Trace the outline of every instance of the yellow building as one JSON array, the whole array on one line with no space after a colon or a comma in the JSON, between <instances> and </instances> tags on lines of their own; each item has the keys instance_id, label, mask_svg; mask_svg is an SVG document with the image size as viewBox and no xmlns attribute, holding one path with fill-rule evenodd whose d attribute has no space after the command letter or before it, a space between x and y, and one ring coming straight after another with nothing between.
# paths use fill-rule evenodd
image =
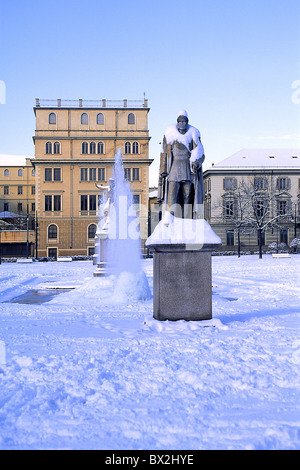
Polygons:
<instances>
[{"instance_id":1,"label":"yellow building","mask_svg":"<svg viewBox=\"0 0 300 470\"><path fill-rule=\"evenodd\" d=\"M53 101L36 99L34 110L36 118L36 130L33 138L35 146L35 159L31 159L35 170L35 184L36 188L35 201L38 216L39 234L39 256L92 255L94 248L94 239L98 217L98 200L99 190L95 184L107 185L112 175L115 154L121 148L126 177L131 184L135 203L139 205L139 213L142 241L147 238L148 197L149 193L149 166L152 161L149 157L148 106L147 100L133 102L125 100L117 102L105 100L97 101L76 100L78 101L61 100Z\"/></svg>"},{"instance_id":2,"label":"yellow building","mask_svg":"<svg viewBox=\"0 0 300 470\"><path fill-rule=\"evenodd\" d=\"M35 255L35 215L36 211L35 202L35 173L31 163L30 159L22 156L6 155L0 155L0 226L1 232L0 237L1 249L0 253L1 257L30 257Z\"/></svg>"}]
</instances>

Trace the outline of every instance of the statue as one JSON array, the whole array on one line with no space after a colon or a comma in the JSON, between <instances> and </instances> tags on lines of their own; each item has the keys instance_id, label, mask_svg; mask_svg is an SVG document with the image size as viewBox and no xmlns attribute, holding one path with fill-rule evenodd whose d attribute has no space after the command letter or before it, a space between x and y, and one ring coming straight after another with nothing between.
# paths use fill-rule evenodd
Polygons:
<instances>
[{"instance_id":1,"label":"statue","mask_svg":"<svg viewBox=\"0 0 300 470\"><path fill-rule=\"evenodd\" d=\"M183 218L203 218L202 211L204 196L204 189L202 165L205 158L204 151L199 130L189 124L188 116L186 110L182 110L178 113L177 124L167 126L163 139L160 157L159 184L158 185L158 201L164 203L167 219L170 214Z\"/></svg>"}]
</instances>

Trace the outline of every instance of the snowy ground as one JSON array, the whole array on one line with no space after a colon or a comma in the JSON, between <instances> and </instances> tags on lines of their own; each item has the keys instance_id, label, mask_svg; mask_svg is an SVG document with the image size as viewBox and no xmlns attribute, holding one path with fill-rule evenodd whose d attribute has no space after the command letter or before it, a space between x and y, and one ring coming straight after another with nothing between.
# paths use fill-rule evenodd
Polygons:
<instances>
[{"instance_id":1,"label":"snowy ground","mask_svg":"<svg viewBox=\"0 0 300 470\"><path fill-rule=\"evenodd\" d=\"M152 300L117 302L113 300L110 281L93 278L94 267L91 262L12 264L1 264L0 271L0 364L0 449L7 449L243 449L300 449L299 376L300 352L299 319L299 287L300 255L292 255L290 259L273 259L266 254L261 261L257 256L233 257L213 257L213 322L206 328L202 322L158 322L152 318ZM11 299L34 289L40 290L51 285L78 288L58 295L51 300L40 304L11 303ZM143 267L152 291L152 260L144 260Z\"/></svg>"}]
</instances>

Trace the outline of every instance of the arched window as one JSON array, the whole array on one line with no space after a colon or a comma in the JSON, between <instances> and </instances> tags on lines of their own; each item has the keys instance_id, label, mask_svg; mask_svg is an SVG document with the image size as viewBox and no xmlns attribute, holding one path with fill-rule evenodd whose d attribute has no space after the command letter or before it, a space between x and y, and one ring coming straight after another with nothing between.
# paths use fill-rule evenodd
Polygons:
<instances>
[{"instance_id":1,"label":"arched window","mask_svg":"<svg viewBox=\"0 0 300 470\"><path fill-rule=\"evenodd\" d=\"M130 154L131 152L131 146L130 142L126 142L125 145L125 154Z\"/></svg>"},{"instance_id":2,"label":"arched window","mask_svg":"<svg viewBox=\"0 0 300 470\"><path fill-rule=\"evenodd\" d=\"M88 237L89 239L93 239L95 238L97 226L94 224L90 224L88 227Z\"/></svg>"},{"instance_id":3,"label":"arched window","mask_svg":"<svg viewBox=\"0 0 300 470\"><path fill-rule=\"evenodd\" d=\"M135 115L133 113L129 113L128 116L128 124L135 124Z\"/></svg>"},{"instance_id":4,"label":"arched window","mask_svg":"<svg viewBox=\"0 0 300 470\"><path fill-rule=\"evenodd\" d=\"M83 142L82 145L82 154L88 154L88 144L87 142Z\"/></svg>"},{"instance_id":5,"label":"arched window","mask_svg":"<svg viewBox=\"0 0 300 470\"><path fill-rule=\"evenodd\" d=\"M98 113L97 116L97 124L104 124L104 115L102 113Z\"/></svg>"},{"instance_id":6,"label":"arched window","mask_svg":"<svg viewBox=\"0 0 300 470\"><path fill-rule=\"evenodd\" d=\"M97 147L97 153L99 154L103 154L104 152L104 147L103 142L98 142Z\"/></svg>"},{"instance_id":7,"label":"arched window","mask_svg":"<svg viewBox=\"0 0 300 470\"><path fill-rule=\"evenodd\" d=\"M88 124L88 114L86 113L82 113L81 116L81 124Z\"/></svg>"},{"instance_id":8,"label":"arched window","mask_svg":"<svg viewBox=\"0 0 300 470\"><path fill-rule=\"evenodd\" d=\"M9 176L9 171L10 170L6 169L4 171L4 176Z\"/></svg>"},{"instance_id":9,"label":"arched window","mask_svg":"<svg viewBox=\"0 0 300 470\"><path fill-rule=\"evenodd\" d=\"M133 142L133 154L138 154L138 142Z\"/></svg>"},{"instance_id":10,"label":"arched window","mask_svg":"<svg viewBox=\"0 0 300 470\"><path fill-rule=\"evenodd\" d=\"M48 231L48 239L57 239L58 232L57 230L57 226L55 224L51 224L50 226L49 224Z\"/></svg>"},{"instance_id":11,"label":"arched window","mask_svg":"<svg viewBox=\"0 0 300 470\"><path fill-rule=\"evenodd\" d=\"M56 114L52 112L49 114L49 124L56 124Z\"/></svg>"},{"instance_id":12,"label":"arched window","mask_svg":"<svg viewBox=\"0 0 300 470\"><path fill-rule=\"evenodd\" d=\"M46 154L52 154L52 144L51 142L47 142L46 145Z\"/></svg>"},{"instance_id":13,"label":"arched window","mask_svg":"<svg viewBox=\"0 0 300 470\"><path fill-rule=\"evenodd\" d=\"M90 154L95 154L96 152L96 146L95 142L91 142L90 145Z\"/></svg>"},{"instance_id":14,"label":"arched window","mask_svg":"<svg viewBox=\"0 0 300 470\"><path fill-rule=\"evenodd\" d=\"M18 176L21 176L19 177L23 176L23 171L24 170L20 169L18 171Z\"/></svg>"},{"instance_id":15,"label":"arched window","mask_svg":"<svg viewBox=\"0 0 300 470\"><path fill-rule=\"evenodd\" d=\"M60 152L60 144L59 142L55 142L54 145L54 154L59 154Z\"/></svg>"}]
</instances>

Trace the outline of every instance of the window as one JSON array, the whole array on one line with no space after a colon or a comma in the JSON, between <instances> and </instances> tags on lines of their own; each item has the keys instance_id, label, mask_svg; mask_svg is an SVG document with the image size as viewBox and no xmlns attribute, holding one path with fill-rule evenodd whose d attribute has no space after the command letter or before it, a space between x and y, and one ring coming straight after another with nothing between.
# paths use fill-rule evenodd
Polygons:
<instances>
[{"instance_id":1,"label":"window","mask_svg":"<svg viewBox=\"0 0 300 470\"><path fill-rule=\"evenodd\" d=\"M82 113L81 116L81 124L88 124L88 114L86 113Z\"/></svg>"},{"instance_id":2,"label":"window","mask_svg":"<svg viewBox=\"0 0 300 470\"><path fill-rule=\"evenodd\" d=\"M31 211L34 212L35 212L35 203L31 203Z\"/></svg>"},{"instance_id":3,"label":"window","mask_svg":"<svg viewBox=\"0 0 300 470\"><path fill-rule=\"evenodd\" d=\"M82 145L82 154L88 154L88 144L87 142L83 142Z\"/></svg>"},{"instance_id":4,"label":"window","mask_svg":"<svg viewBox=\"0 0 300 470\"><path fill-rule=\"evenodd\" d=\"M96 211L97 207L97 196L95 195L81 195L80 198L80 210L83 211Z\"/></svg>"},{"instance_id":5,"label":"window","mask_svg":"<svg viewBox=\"0 0 300 470\"><path fill-rule=\"evenodd\" d=\"M46 152L44 153L48 154L52 154L52 144L51 142L47 142L46 145L46 150L45 148Z\"/></svg>"},{"instance_id":6,"label":"window","mask_svg":"<svg viewBox=\"0 0 300 470\"><path fill-rule=\"evenodd\" d=\"M96 146L95 142L91 142L90 145L90 154L95 154L96 152Z\"/></svg>"},{"instance_id":7,"label":"window","mask_svg":"<svg viewBox=\"0 0 300 470\"><path fill-rule=\"evenodd\" d=\"M257 218L261 218L263 217L265 212L265 208L264 201L262 200L257 200L256 203L256 209L255 214Z\"/></svg>"},{"instance_id":8,"label":"window","mask_svg":"<svg viewBox=\"0 0 300 470\"><path fill-rule=\"evenodd\" d=\"M105 168L98 168L98 181L105 181Z\"/></svg>"},{"instance_id":9,"label":"window","mask_svg":"<svg viewBox=\"0 0 300 470\"><path fill-rule=\"evenodd\" d=\"M32 169L31 174L33 176L35 176L35 169Z\"/></svg>"},{"instance_id":10,"label":"window","mask_svg":"<svg viewBox=\"0 0 300 470\"><path fill-rule=\"evenodd\" d=\"M4 195L9 195L9 186L4 186Z\"/></svg>"},{"instance_id":11,"label":"window","mask_svg":"<svg viewBox=\"0 0 300 470\"><path fill-rule=\"evenodd\" d=\"M23 193L23 186L18 186L18 195L22 195Z\"/></svg>"},{"instance_id":12,"label":"window","mask_svg":"<svg viewBox=\"0 0 300 470\"><path fill-rule=\"evenodd\" d=\"M97 116L97 124L104 124L104 115L102 113L98 113Z\"/></svg>"},{"instance_id":13,"label":"window","mask_svg":"<svg viewBox=\"0 0 300 470\"><path fill-rule=\"evenodd\" d=\"M23 171L24 170L20 169L18 171L18 176L21 177L23 176Z\"/></svg>"},{"instance_id":14,"label":"window","mask_svg":"<svg viewBox=\"0 0 300 470\"><path fill-rule=\"evenodd\" d=\"M52 113L49 114L49 124L56 124L56 114L52 112Z\"/></svg>"},{"instance_id":15,"label":"window","mask_svg":"<svg viewBox=\"0 0 300 470\"><path fill-rule=\"evenodd\" d=\"M138 142L133 142L133 154L138 154Z\"/></svg>"},{"instance_id":16,"label":"window","mask_svg":"<svg viewBox=\"0 0 300 470\"><path fill-rule=\"evenodd\" d=\"M54 167L53 172L54 181L61 181L61 168L55 168Z\"/></svg>"},{"instance_id":17,"label":"window","mask_svg":"<svg viewBox=\"0 0 300 470\"><path fill-rule=\"evenodd\" d=\"M86 168L81 168L81 181L87 181L88 179L88 169Z\"/></svg>"},{"instance_id":18,"label":"window","mask_svg":"<svg viewBox=\"0 0 300 470\"><path fill-rule=\"evenodd\" d=\"M23 204L22 203L18 203L18 212L22 212L23 208Z\"/></svg>"},{"instance_id":19,"label":"window","mask_svg":"<svg viewBox=\"0 0 300 470\"><path fill-rule=\"evenodd\" d=\"M254 180L254 186L256 190L263 190L267 188L267 180L265 178L261 177L255 177Z\"/></svg>"},{"instance_id":20,"label":"window","mask_svg":"<svg viewBox=\"0 0 300 470\"><path fill-rule=\"evenodd\" d=\"M280 177L277 179L277 183L276 188L279 190L289 190L290 188L290 179L285 177Z\"/></svg>"},{"instance_id":21,"label":"window","mask_svg":"<svg viewBox=\"0 0 300 470\"><path fill-rule=\"evenodd\" d=\"M54 195L54 211L61 211L61 196L59 195Z\"/></svg>"},{"instance_id":22,"label":"window","mask_svg":"<svg viewBox=\"0 0 300 470\"><path fill-rule=\"evenodd\" d=\"M52 181L52 168L45 168L45 181Z\"/></svg>"},{"instance_id":23,"label":"window","mask_svg":"<svg viewBox=\"0 0 300 470\"><path fill-rule=\"evenodd\" d=\"M52 258L57 259L57 248L48 248L48 257Z\"/></svg>"},{"instance_id":24,"label":"window","mask_svg":"<svg viewBox=\"0 0 300 470\"><path fill-rule=\"evenodd\" d=\"M135 115L133 113L129 113L128 116L128 124L135 124Z\"/></svg>"},{"instance_id":25,"label":"window","mask_svg":"<svg viewBox=\"0 0 300 470\"><path fill-rule=\"evenodd\" d=\"M223 181L223 189L226 190L230 190L237 189L237 182L236 178L224 178Z\"/></svg>"},{"instance_id":26,"label":"window","mask_svg":"<svg viewBox=\"0 0 300 470\"><path fill-rule=\"evenodd\" d=\"M52 211L52 196L50 195L45 195L45 211Z\"/></svg>"},{"instance_id":27,"label":"window","mask_svg":"<svg viewBox=\"0 0 300 470\"><path fill-rule=\"evenodd\" d=\"M8 202L4 202L4 211L9 211L9 203Z\"/></svg>"},{"instance_id":28,"label":"window","mask_svg":"<svg viewBox=\"0 0 300 470\"><path fill-rule=\"evenodd\" d=\"M132 180L135 181L139 181L139 168L133 168L132 171Z\"/></svg>"},{"instance_id":29,"label":"window","mask_svg":"<svg viewBox=\"0 0 300 470\"><path fill-rule=\"evenodd\" d=\"M103 142L98 142L97 147L97 153L99 154L103 154L104 152L104 147Z\"/></svg>"},{"instance_id":30,"label":"window","mask_svg":"<svg viewBox=\"0 0 300 470\"><path fill-rule=\"evenodd\" d=\"M89 198L89 210L92 211L96 211L96 195L90 195Z\"/></svg>"},{"instance_id":31,"label":"window","mask_svg":"<svg viewBox=\"0 0 300 470\"><path fill-rule=\"evenodd\" d=\"M90 239L94 239L96 234L97 226L94 224L90 224L88 228L88 238Z\"/></svg>"},{"instance_id":32,"label":"window","mask_svg":"<svg viewBox=\"0 0 300 470\"><path fill-rule=\"evenodd\" d=\"M234 213L234 201L232 200L226 200L224 203L224 216L227 217L233 217Z\"/></svg>"},{"instance_id":33,"label":"window","mask_svg":"<svg viewBox=\"0 0 300 470\"><path fill-rule=\"evenodd\" d=\"M228 231L227 230L226 236L226 240L227 246L234 246L234 231L232 230Z\"/></svg>"},{"instance_id":34,"label":"window","mask_svg":"<svg viewBox=\"0 0 300 470\"><path fill-rule=\"evenodd\" d=\"M31 194L34 195L35 195L35 185L31 186Z\"/></svg>"},{"instance_id":35,"label":"window","mask_svg":"<svg viewBox=\"0 0 300 470\"><path fill-rule=\"evenodd\" d=\"M133 201L132 201L134 205L135 205L139 206L140 202L140 195L138 194L134 194L133 197Z\"/></svg>"},{"instance_id":36,"label":"window","mask_svg":"<svg viewBox=\"0 0 300 470\"><path fill-rule=\"evenodd\" d=\"M287 201L285 200L279 200L281 201L277 201L277 211L278 215L286 215L287 213Z\"/></svg>"},{"instance_id":37,"label":"window","mask_svg":"<svg viewBox=\"0 0 300 470\"><path fill-rule=\"evenodd\" d=\"M129 168L125 168L124 171L124 176L126 180L130 181L131 179L131 169Z\"/></svg>"},{"instance_id":38,"label":"window","mask_svg":"<svg viewBox=\"0 0 300 470\"><path fill-rule=\"evenodd\" d=\"M6 169L4 171L4 176L9 176L9 171L10 170Z\"/></svg>"},{"instance_id":39,"label":"window","mask_svg":"<svg viewBox=\"0 0 300 470\"><path fill-rule=\"evenodd\" d=\"M55 224L51 224L48 228L48 239L57 239L58 232L57 227Z\"/></svg>"},{"instance_id":40,"label":"window","mask_svg":"<svg viewBox=\"0 0 300 470\"><path fill-rule=\"evenodd\" d=\"M280 243L285 243L287 246L288 242L288 230L284 229L280 230Z\"/></svg>"},{"instance_id":41,"label":"window","mask_svg":"<svg viewBox=\"0 0 300 470\"><path fill-rule=\"evenodd\" d=\"M86 195L81 195L81 199L80 197L81 203L80 205L81 211L87 211L88 209L88 196Z\"/></svg>"},{"instance_id":42,"label":"window","mask_svg":"<svg viewBox=\"0 0 300 470\"><path fill-rule=\"evenodd\" d=\"M60 154L60 144L59 142L55 142L54 145L54 154Z\"/></svg>"},{"instance_id":43,"label":"window","mask_svg":"<svg viewBox=\"0 0 300 470\"><path fill-rule=\"evenodd\" d=\"M89 180L92 181L96 181L96 168L90 168L89 171Z\"/></svg>"},{"instance_id":44,"label":"window","mask_svg":"<svg viewBox=\"0 0 300 470\"><path fill-rule=\"evenodd\" d=\"M131 146L130 142L126 142L125 145L125 154L130 154L131 152Z\"/></svg>"}]
</instances>

